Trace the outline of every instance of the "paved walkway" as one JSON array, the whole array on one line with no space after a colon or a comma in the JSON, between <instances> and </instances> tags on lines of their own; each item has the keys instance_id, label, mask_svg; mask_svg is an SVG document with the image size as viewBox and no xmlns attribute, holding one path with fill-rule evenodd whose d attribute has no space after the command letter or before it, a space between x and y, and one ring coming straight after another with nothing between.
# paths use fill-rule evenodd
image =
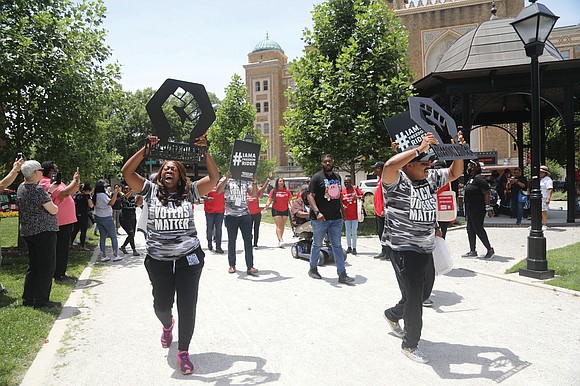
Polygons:
<instances>
[{"instance_id":1,"label":"paved walkway","mask_svg":"<svg viewBox=\"0 0 580 386\"><path fill-rule=\"evenodd\" d=\"M92 262L84 272L43 347L24 379L23 385L163 385L182 384L186 380L218 385L240 385L273 383L283 385L491 385L499 383L507 385L578 385L580 348L580 293L559 289L528 278L504 274L505 269L526 256L526 228L487 228L497 256L489 261L458 257L469 249L464 228L450 231L447 239L455 259L455 269L446 275L437 277L433 294L434 308L424 310L424 325L420 348L432 359L428 365L415 364L400 353L400 339L391 335L381 312L398 301L400 295L391 265L371 258L379 251L377 237L359 237L358 256L348 255L347 270L355 279L355 286L337 285L335 265L319 268L324 280L314 280L307 277L308 262L291 258L289 247L277 249L274 225L262 223L259 249L255 251L255 266L260 269L260 277L247 277L244 270L234 274L227 274L227 256L208 252L201 282L196 329L190 349L196 374L182 377L175 364L176 342L168 349L162 349L159 341L161 329L152 309L151 289L141 257L126 256L122 262L105 264ZM580 241L580 227L555 228L546 231L548 250ZM198 208L196 212L199 233L204 235L205 223L202 209ZM244 269L240 238L238 242L238 266ZM289 244L293 239L288 229L285 238ZM139 238L139 249L143 252L144 239Z\"/></svg>"}]
</instances>

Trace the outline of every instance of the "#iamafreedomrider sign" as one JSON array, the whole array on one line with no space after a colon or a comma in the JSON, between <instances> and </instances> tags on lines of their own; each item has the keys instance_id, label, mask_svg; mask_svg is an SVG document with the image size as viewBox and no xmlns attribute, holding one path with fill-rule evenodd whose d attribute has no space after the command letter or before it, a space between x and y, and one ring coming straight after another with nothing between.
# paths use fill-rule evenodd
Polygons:
<instances>
[{"instance_id":1,"label":"#iamafreedomrider sign","mask_svg":"<svg viewBox=\"0 0 580 386\"><path fill-rule=\"evenodd\" d=\"M235 140L233 148L232 155L230 162L230 171L232 175L232 178L251 181L256 171L261 145L241 140Z\"/></svg>"},{"instance_id":2,"label":"#iamafreedomrider sign","mask_svg":"<svg viewBox=\"0 0 580 386\"><path fill-rule=\"evenodd\" d=\"M409 102L410 110L392 117L383 120L392 140L398 142L400 151L404 151L410 148L415 148L419 146L425 133L432 132L441 144L430 147L440 160L467 159L474 159L478 157L470 150L469 145L451 144L451 139L457 140L457 128L453 118L448 115L445 111L432 100L428 98L414 97L410 97Z\"/></svg>"}]
</instances>

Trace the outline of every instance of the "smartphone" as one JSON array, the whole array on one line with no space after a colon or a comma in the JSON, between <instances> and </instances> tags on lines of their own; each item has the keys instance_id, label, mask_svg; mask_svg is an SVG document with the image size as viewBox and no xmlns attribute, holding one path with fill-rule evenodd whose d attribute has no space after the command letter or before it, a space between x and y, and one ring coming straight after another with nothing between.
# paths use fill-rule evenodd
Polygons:
<instances>
[{"instance_id":1,"label":"smartphone","mask_svg":"<svg viewBox=\"0 0 580 386\"><path fill-rule=\"evenodd\" d=\"M16 160L19 160L23 158L23 155L20 151L18 154L17 152Z\"/></svg>"},{"instance_id":2,"label":"smartphone","mask_svg":"<svg viewBox=\"0 0 580 386\"><path fill-rule=\"evenodd\" d=\"M76 170L77 174L79 171L79 167L77 167Z\"/></svg>"},{"instance_id":3,"label":"smartphone","mask_svg":"<svg viewBox=\"0 0 580 386\"><path fill-rule=\"evenodd\" d=\"M60 172L53 172L51 176L51 183L57 182L55 183L60 184L62 181L62 176Z\"/></svg>"}]
</instances>

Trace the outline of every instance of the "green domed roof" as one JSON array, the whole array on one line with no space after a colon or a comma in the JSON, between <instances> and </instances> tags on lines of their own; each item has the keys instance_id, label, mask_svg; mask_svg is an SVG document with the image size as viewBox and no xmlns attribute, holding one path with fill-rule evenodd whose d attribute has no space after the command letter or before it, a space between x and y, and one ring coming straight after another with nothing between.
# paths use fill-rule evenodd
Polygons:
<instances>
[{"instance_id":1,"label":"green domed roof","mask_svg":"<svg viewBox=\"0 0 580 386\"><path fill-rule=\"evenodd\" d=\"M264 39L256 45L252 52L275 50L284 53L283 49L281 47L278 43L274 41L269 39L267 33L265 41Z\"/></svg>"}]
</instances>

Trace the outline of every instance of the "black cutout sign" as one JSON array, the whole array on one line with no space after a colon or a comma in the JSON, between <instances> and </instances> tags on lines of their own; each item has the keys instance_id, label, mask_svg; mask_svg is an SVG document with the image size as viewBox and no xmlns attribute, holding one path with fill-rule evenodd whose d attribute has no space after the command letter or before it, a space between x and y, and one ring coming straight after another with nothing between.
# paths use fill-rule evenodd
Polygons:
<instances>
[{"instance_id":1,"label":"black cutout sign","mask_svg":"<svg viewBox=\"0 0 580 386\"><path fill-rule=\"evenodd\" d=\"M432 132L439 142L439 145L432 145L430 149L434 152L438 159L443 160L466 159L476 159L477 157L470 149L468 144L463 145L450 143L451 139L458 140L458 131L454 120L438 105L431 98L415 97L409 97L409 104L410 110L392 117L383 120L391 139L399 144L399 150L404 151L411 148L417 148L421 143L425 132Z\"/></svg>"},{"instance_id":2,"label":"black cutout sign","mask_svg":"<svg viewBox=\"0 0 580 386\"><path fill-rule=\"evenodd\" d=\"M146 109L150 118L157 137L159 138L161 145L167 145L172 131L169 121L163 110L163 105L170 100L173 104L172 109L178 117L182 125L189 125L194 127L190 133L189 144L192 148L196 138L200 137L205 134L215 119L215 113L208 95L204 86L200 84L172 79L167 79L161 86L146 105Z\"/></svg>"}]
</instances>

